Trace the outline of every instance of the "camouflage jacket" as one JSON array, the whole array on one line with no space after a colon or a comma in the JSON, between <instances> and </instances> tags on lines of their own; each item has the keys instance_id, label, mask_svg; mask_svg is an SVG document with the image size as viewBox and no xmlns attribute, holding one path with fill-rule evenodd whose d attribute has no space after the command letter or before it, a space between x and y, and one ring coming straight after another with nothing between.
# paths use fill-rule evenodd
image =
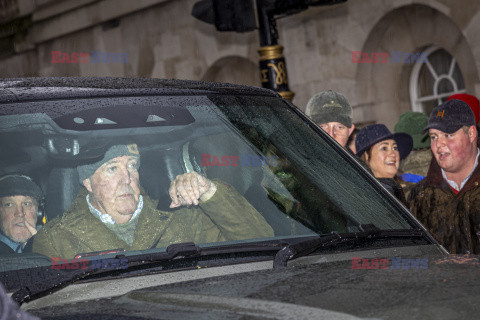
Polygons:
<instances>
[{"instance_id":1,"label":"camouflage jacket","mask_svg":"<svg viewBox=\"0 0 480 320\"><path fill-rule=\"evenodd\" d=\"M400 162L400 166L398 171L398 175L401 180L399 182L401 185L405 194L405 197L408 199L410 193L416 184L416 183L408 181L402 179L403 174L412 174L425 177L427 175L431 162L436 161L433 159L433 155L429 147L429 149L418 150L412 153L406 158Z\"/></svg>"},{"instance_id":2,"label":"camouflage jacket","mask_svg":"<svg viewBox=\"0 0 480 320\"><path fill-rule=\"evenodd\" d=\"M400 163L399 174L404 173L410 173L423 176L427 175L429 167L433 157L431 150L430 149L417 150L413 152L403 160Z\"/></svg>"},{"instance_id":3,"label":"camouflage jacket","mask_svg":"<svg viewBox=\"0 0 480 320\"><path fill-rule=\"evenodd\" d=\"M475 169L470 178L458 194L454 193L448 184L442 177L441 170L436 161L432 161L427 177L417 184L410 193L408 200L409 206L411 211L419 220L449 252L455 254L463 253L480 254L480 249L479 237L480 233L480 165Z\"/></svg>"},{"instance_id":4,"label":"camouflage jacket","mask_svg":"<svg viewBox=\"0 0 480 320\"><path fill-rule=\"evenodd\" d=\"M76 254L97 251L122 248L126 250L141 250L159 247L166 247L173 243L189 242L202 243L220 242L224 241L268 237L273 236L273 231L261 214L252 207L247 200L237 193L235 189L221 183L217 183L217 191L212 198L194 207L184 207L167 212L156 209L156 202L144 195L144 204L135 229L133 244L130 246L122 240L101 221L90 212L85 198L87 193L85 188L79 193L69 209L60 217L51 221L38 232L33 241L33 251L51 257L73 258Z\"/></svg>"}]
</instances>

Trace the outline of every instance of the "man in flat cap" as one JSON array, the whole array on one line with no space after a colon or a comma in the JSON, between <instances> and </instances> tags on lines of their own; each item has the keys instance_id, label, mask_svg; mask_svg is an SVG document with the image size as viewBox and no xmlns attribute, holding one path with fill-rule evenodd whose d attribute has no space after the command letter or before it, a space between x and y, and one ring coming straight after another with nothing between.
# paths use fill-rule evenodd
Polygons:
<instances>
[{"instance_id":1,"label":"man in flat cap","mask_svg":"<svg viewBox=\"0 0 480 320\"><path fill-rule=\"evenodd\" d=\"M346 149L349 136L351 135L355 127L352 121L353 111L346 97L339 93L331 90L318 93L311 98L307 104L306 110L306 114L310 116L313 121L318 125L341 145Z\"/></svg>"},{"instance_id":2,"label":"man in flat cap","mask_svg":"<svg viewBox=\"0 0 480 320\"><path fill-rule=\"evenodd\" d=\"M0 178L0 254L20 253L24 250L26 242L37 233L36 226L38 215L38 209L39 203L42 198L42 190L33 182L31 178L23 175L8 175Z\"/></svg>"},{"instance_id":3,"label":"man in flat cap","mask_svg":"<svg viewBox=\"0 0 480 320\"><path fill-rule=\"evenodd\" d=\"M157 210L157 203L147 196L140 185L139 177L140 155L136 144L111 146L100 161L77 167L80 182L85 188L80 191L73 203L63 216L48 223L35 237L33 243L33 251L52 257L72 258L81 253L123 248L127 250L143 250L158 247L166 247L171 244L185 242L205 243L273 236L273 231L263 217L241 196L232 188L219 182L214 182L195 172L179 175L170 185L169 192L172 202L170 206L173 210L168 212Z\"/></svg>"},{"instance_id":4,"label":"man in flat cap","mask_svg":"<svg viewBox=\"0 0 480 320\"><path fill-rule=\"evenodd\" d=\"M431 142L431 149L435 159L430 166L427 176L414 187L410 194L408 201L412 212L420 221L450 253L461 253L480 254L480 244L478 234L480 234L480 169L478 165L479 150L477 146L478 134L474 114L468 104L460 100L452 99L436 107L432 112L424 132L428 131Z\"/></svg>"}]
</instances>

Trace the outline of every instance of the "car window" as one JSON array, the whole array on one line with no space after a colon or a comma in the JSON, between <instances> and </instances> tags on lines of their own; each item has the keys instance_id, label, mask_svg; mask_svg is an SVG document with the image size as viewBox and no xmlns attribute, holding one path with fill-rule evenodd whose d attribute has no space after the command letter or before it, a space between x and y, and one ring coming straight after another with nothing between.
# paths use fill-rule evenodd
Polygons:
<instances>
[{"instance_id":1,"label":"car window","mask_svg":"<svg viewBox=\"0 0 480 320\"><path fill-rule=\"evenodd\" d=\"M329 233L333 231L353 231L358 225L371 223L382 229L408 228L408 225L392 206L391 202L385 199L360 173L357 167L350 165L347 159L331 147L325 136L317 134L290 109L283 106L276 99L247 100L231 97L220 103L222 110L228 117L230 122L253 144L258 148L263 155L272 156L277 160L274 165L267 166L266 170L265 188L275 194L274 188L280 185L300 205L290 213L317 232Z\"/></svg>"},{"instance_id":2,"label":"car window","mask_svg":"<svg viewBox=\"0 0 480 320\"><path fill-rule=\"evenodd\" d=\"M95 98L27 102L4 104L0 118L0 158L2 175L20 173L30 176L44 192L37 224L48 236L38 252L52 259L61 258L62 247L71 241L72 256L84 257L90 252L124 249L126 254L152 250L164 250L169 244L192 241L201 246L248 243L359 231L360 225L371 224L382 230L413 228L397 203L385 194L374 180L365 178L366 173L347 153L334 146L331 139L317 130L312 130L312 124L299 116L284 100L273 97L210 94L197 96L158 96ZM84 203L88 192L76 168L98 162L113 145L135 145L139 155L137 168L143 211L151 210L159 213L156 230L146 229L145 233L160 233L156 238L142 245L104 241L94 227L76 225L73 217L80 202ZM170 184L178 175L196 172L217 184L221 201L213 198L197 206L185 206L184 210L171 208ZM95 245L81 247L81 241L72 241L77 231ZM15 267L15 256L9 256L10 269L24 268L24 261ZM102 218L85 206L91 213L92 225L97 225ZM33 239L33 252L39 236L40 232ZM93 205L102 214L105 208ZM168 226L161 232L163 220Z\"/></svg>"}]
</instances>

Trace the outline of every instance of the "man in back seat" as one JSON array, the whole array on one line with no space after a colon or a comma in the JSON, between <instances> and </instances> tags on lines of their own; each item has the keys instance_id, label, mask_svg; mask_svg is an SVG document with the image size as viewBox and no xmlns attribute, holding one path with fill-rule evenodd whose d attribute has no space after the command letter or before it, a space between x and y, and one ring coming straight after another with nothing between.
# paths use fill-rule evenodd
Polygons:
<instances>
[{"instance_id":1,"label":"man in back seat","mask_svg":"<svg viewBox=\"0 0 480 320\"><path fill-rule=\"evenodd\" d=\"M37 233L36 226L38 215L39 204L43 196L42 190L34 183L30 177L23 175L6 175L0 179L0 254L20 253L24 252L25 246L31 237Z\"/></svg>"},{"instance_id":2,"label":"man in back seat","mask_svg":"<svg viewBox=\"0 0 480 320\"><path fill-rule=\"evenodd\" d=\"M170 244L184 242L206 243L255 238L270 237L274 235L272 229L261 215L240 195L232 188L220 182L214 182L194 172L178 176L170 185L169 192L172 202L170 206L173 210L168 212L157 210L155 202L147 196L140 185L138 169L140 162L140 157L136 144L116 145L109 148L101 161L77 167L80 182L85 188L80 191L70 208L60 217L52 221L41 230L34 239L32 251L52 257L72 258L80 253L122 248L129 250L141 250L159 247L166 247Z\"/></svg>"}]
</instances>

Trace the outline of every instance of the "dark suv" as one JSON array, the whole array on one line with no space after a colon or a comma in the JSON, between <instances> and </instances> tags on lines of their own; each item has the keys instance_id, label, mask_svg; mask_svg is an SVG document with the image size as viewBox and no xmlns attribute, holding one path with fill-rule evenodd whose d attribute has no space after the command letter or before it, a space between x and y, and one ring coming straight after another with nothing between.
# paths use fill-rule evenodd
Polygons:
<instances>
[{"instance_id":1,"label":"dark suv","mask_svg":"<svg viewBox=\"0 0 480 320\"><path fill-rule=\"evenodd\" d=\"M0 256L0 280L23 309L44 319L226 319L310 319L314 318L353 319L357 317L407 318L451 315L463 303L447 303L444 298L461 293L448 285L453 276L456 284L466 283L478 274L475 269L457 281L459 274L477 264L476 258L453 260L404 206L385 190L359 162L305 116L303 112L274 92L260 88L228 84L173 80L108 78L28 78L0 80L0 175L21 174L30 176L43 191L38 229L58 222L84 187L80 184L77 168L102 157L111 145L127 142L137 144L140 160L138 170L142 194L154 200L159 211L175 216L168 191L171 182L179 175L194 172L225 186L249 204L239 209L239 215L254 211L272 231L245 239L236 230L254 227L226 223L230 234L220 241L191 242L195 235L180 233L178 239L164 246L145 247L140 250L107 246L94 252L76 252L75 258L47 256L35 251L37 235L27 243L33 252ZM478 296L478 290L464 294L463 302ZM224 206L208 209L228 217ZM60 244L64 239L53 239Z\"/></svg>"}]
</instances>

